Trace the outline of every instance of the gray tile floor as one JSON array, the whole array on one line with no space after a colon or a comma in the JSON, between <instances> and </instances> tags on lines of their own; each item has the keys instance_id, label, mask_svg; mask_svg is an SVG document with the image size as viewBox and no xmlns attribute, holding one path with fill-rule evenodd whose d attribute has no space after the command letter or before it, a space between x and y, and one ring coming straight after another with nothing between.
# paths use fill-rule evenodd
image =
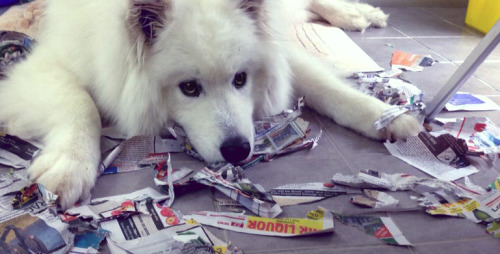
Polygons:
<instances>
[{"instance_id":1,"label":"gray tile floor","mask_svg":"<svg viewBox=\"0 0 500 254\"><path fill-rule=\"evenodd\" d=\"M210 228L217 236L239 247L247 253L498 253L500 248L500 239L496 239L484 233L484 227L463 219L444 217L433 217L422 212L388 213L414 246L408 247L388 246L354 228L336 223L334 233L307 237L287 238L256 236ZM391 15L389 26L383 29L371 29L363 33L349 32L348 35L378 63L388 69L392 51L397 49L415 53L430 54L440 61L437 65L426 68L422 73L409 73L405 74L412 82L426 92L426 101L431 100L438 90L463 61L468 54L479 41L482 35L464 26L465 8L382 8ZM260 183L267 189L284 184L328 180L336 172L351 174L368 168L390 173L405 172L422 177L427 176L420 171L390 155L380 142L370 140L337 125L332 121L306 110L304 115L307 120L311 121L315 129L323 128L324 134L317 149L309 152L302 152L267 163L261 163L246 171L248 178L255 183ZM499 47L461 90L490 96L500 104L500 49ZM152 185L151 172L142 171L116 175L101 176L93 193L95 198L125 193ZM174 208L184 212L204 210L222 210L213 201L217 194L207 188L199 191L177 195ZM347 212L357 210L348 203L349 196L340 196L312 204L285 207L282 216L303 217L306 212L320 205L334 210ZM496 176L500 176L500 166L488 167L480 160L472 160L481 171L471 177L472 181L483 186L490 183ZM442 116L488 116L500 125L500 112L483 112L481 113L443 113ZM182 154L173 157L174 166L202 167L202 164ZM406 193L395 193L404 202L411 202ZM390 48L387 44L395 45Z\"/></svg>"}]
</instances>

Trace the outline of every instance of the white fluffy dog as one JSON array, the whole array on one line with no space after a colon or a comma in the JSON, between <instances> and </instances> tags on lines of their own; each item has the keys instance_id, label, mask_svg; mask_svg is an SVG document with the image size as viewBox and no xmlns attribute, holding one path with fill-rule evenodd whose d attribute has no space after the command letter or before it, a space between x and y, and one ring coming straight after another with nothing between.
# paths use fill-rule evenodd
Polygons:
<instances>
[{"instance_id":1,"label":"white fluffy dog","mask_svg":"<svg viewBox=\"0 0 500 254\"><path fill-rule=\"evenodd\" d=\"M400 116L383 132L376 131L373 124L389 106L343 84L326 64L286 41L283 29L299 9L309 10L308 17L321 16L334 25L347 29L362 30L369 26L385 26L387 17L382 11L369 5L337 0L288 1L280 0L48 0L38 44L28 59L12 68L7 79L0 83L0 121L11 134L41 139L45 147L28 170L31 179L40 183L60 196L60 205L69 207L82 196L88 195L95 183L100 156L99 145L102 118L110 119L118 128L129 136L158 134L166 125L175 122L182 126L199 154L207 161L240 161L250 156L253 145L253 120L278 113L290 107L293 96L305 96L307 105L340 124L374 139L403 138L418 132L420 128L416 119L407 115Z\"/></svg>"}]
</instances>

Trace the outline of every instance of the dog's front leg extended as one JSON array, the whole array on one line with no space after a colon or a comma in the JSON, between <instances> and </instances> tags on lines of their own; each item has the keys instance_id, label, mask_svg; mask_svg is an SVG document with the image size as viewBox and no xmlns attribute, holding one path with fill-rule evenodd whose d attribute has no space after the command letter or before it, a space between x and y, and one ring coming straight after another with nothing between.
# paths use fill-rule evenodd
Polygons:
<instances>
[{"instance_id":1,"label":"dog's front leg extended","mask_svg":"<svg viewBox=\"0 0 500 254\"><path fill-rule=\"evenodd\" d=\"M376 139L392 139L405 138L412 135L415 135L422 129L417 119L409 115L402 115L394 120L385 131L380 132L375 129L374 123L390 105L384 103L373 97L362 93L346 84L333 73L333 68L329 66L324 62L301 49L292 49L289 60L295 79L294 89L297 96L305 96L306 105L314 109L320 113L335 120L339 124L357 131L369 137Z\"/></svg>"},{"instance_id":2,"label":"dog's front leg extended","mask_svg":"<svg viewBox=\"0 0 500 254\"><path fill-rule=\"evenodd\" d=\"M101 127L99 114L95 105L88 93L82 88L78 86L71 76L63 70L53 66L54 70L43 71L40 65L36 66L32 64L16 69L9 80L0 83L0 120L7 128L8 133L21 136L31 136L40 138L44 146L43 150L34 160L28 171L31 180L40 183L46 188L59 196L59 202L64 209L70 207L81 197L89 194L95 183L100 156L99 144Z\"/></svg>"}]
</instances>

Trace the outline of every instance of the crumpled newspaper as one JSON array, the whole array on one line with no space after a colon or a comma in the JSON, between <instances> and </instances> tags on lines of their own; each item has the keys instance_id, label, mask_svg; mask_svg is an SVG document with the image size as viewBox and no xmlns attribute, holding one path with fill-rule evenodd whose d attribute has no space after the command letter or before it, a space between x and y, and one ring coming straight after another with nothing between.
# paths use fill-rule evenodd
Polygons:
<instances>
[{"instance_id":1,"label":"crumpled newspaper","mask_svg":"<svg viewBox=\"0 0 500 254\"><path fill-rule=\"evenodd\" d=\"M249 159L236 165L243 168L247 168L262 161L269 161L277 157L303 150L315 148L322 133L320 132L317 137L306 140L310 130L308 129L309 123L300 117L304 103L303 97L298 99L297 104L294 109L284 111L280 114L255 121L254 124L255 134L253 156ZM180 142L182 151L200 160L203 160L191 143L185 132L180 125L174 124L172 127L168 128L169 132ZM210 166L218 165L223 162L219 162Z\"/></svg>"},{"instance_id":2,"label":"crumpled newspaper","mask_svg":"<svg viewBox=\"0 0 500 254\"><path fill-rule=\"evenodd\" d=\"M352 78L357 79L360 91L375 97L384 102L393 106L387 109L382 115L374 124L374 126L377 130L382 131L389 126L392 121L401 115L407 113L417 116L425 109L425 105L423 101L424 92L411 83L402 76L402 71L398 69L388 71L379 73L356 73L352 75Z\"/></svg>"},{"instance_id":3,"label":"crumpled newspaper","mask_svg":"<svg viewBox=\"0 0 500 254\"><path fill-rule=\"evenodd\" d=\"M231 213L204 211L200 212L194 212L189 215L185 215L183 218L187 223L208 225L224 229L251 234L287 237L303 235L308 235L329 232L333 232L334 226L333 218L332 214L320 207L316 210L310 211L305 218L267 218L254 216L250 216L239 213Z\"/></svg>"},{"instance_id":4,"label":"crumpled newspaper","mask_svg":"<svg viewBox=\"0 0 500 254\"><path fill-rule=\"evenodd\" d=\"M231 164L227 164L220 168L213 170L207 167L202 169L192 178L195 182L216 188L218 190L239 203L254 213L260 216L273 218L280 214L282 211L280 207L266 191L261 185L251 183L244 175L243 169L239 167L235 167Z\"/></svg>"}]
</instances>

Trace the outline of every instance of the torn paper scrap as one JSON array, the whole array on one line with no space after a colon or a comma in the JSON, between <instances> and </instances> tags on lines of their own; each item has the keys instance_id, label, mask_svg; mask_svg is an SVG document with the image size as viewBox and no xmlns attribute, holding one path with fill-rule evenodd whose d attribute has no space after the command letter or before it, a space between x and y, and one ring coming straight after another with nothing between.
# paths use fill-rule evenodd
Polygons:
<instances>
[{"instance_id":1,"label":"torn paper scrap","mask_svg":"<svg viewBox=\"0 0 500 254\"><path fill-rule=\"evenodd\" d=\"M251 183L244 175L243 170L239 167L235 167L231 164L227 164L216 171L206 168L201 169L193 178L193 180L201 184L207 185L215 188L234 200L235 200L254 213L260 216L273 218L280 214L282 211L280 207L266 191L261 185Z\"/></svg>"},{"instance_id":2,"label":"torn paper scrap","mask_svg":"<svg viewBox=\"0 0 500 254\"><path fill-rule=\"evenodd\" d=\"M117 241L110 238L108 240L110 245L119 250L120 251L111 251L114 253L142 253L146 254L163 253L177 253L181 254L188 253L228 253L229 249L228 244L219 239L205 228L198 225L193 225L182 223L170 227L157 232L151 232L149 235L139 238Z\"/></svg>"},{"instance_id":3,"label":"torn paper scrap","mask_svg":"<svg viewBox=\"0 0 500 254\"><path fill-rule=\"evenodd\" d=\"M86 218L64 214L60 215L60 217L63 222L68 224L69 231L75 234L74 243L73 247L69 253L79 254L82 253L91 254L95 254L99 253L99 247L102 241L108 236L110 232L103 229L99 227L97 221L90 217Z\"/></svg>"},{"instance_id":4,"label":"torn paper scrap","mask_svg":"<svg viewBox=\"0 0 500 254\"><path fill-rule=\"evenodd\" d=\"M250 216L236 213L225 213L205 211L201 212L195 212L189 215L185 215L183 218L188 223L208 225L224 229L251 234L286 237L304 235L308 235L329 232L333 232L334 226L332 214L319 207L317 210L311 211L307 214L306 218L267 218L254 216Z\"/></svg>"},{"instance_id":5,"label":"torn paper scrap","mask_svg":"<svg viewBox=\"0 0 500 254\"><path fill-rule=\"evenodd\" d=\"M40 150L40 145L35 143L31 143L22 139L21 138L4 133L0 130L0 164L15 168L25 168L30 165L32 160Z\"/></svg>"},{"instance_id":6,"label":"torn paper scrap","mask_svg":"<svg viewBox=\"0 0 500 254\"><path fill-rule=\"evenodd\" d=\"M149 187L131 193L103 198L93 199L89 204L73 207L67 210L66 213L71 214L77 214L81 216L90 217L100 220L112 219L118 216L142 213L148 213L149 202L153 202L155 206L163 208L163 205L170 197L161 193Z\"/></svg>"},{"instance_id":7,"label":"torn paper scrap","mask_svg":"<svg viewBox=\"0 0 500 254\"><path fill-rule=\"evenodd\" d=\"M499 190L500 192L500 177L496 177L498 178L494 180L487 188L491 190Z\"/></svg>"},{"instance_id":8,"label":"torn paper scrap","mask_svg":"<svg viewBox=\"0 0 500 254\"><path fill-rule=\"evenodd\" d=\"M372 208L385 208L396 207L399 201L387 193L375 190L366 189L363 191L363 195L357 195L352 197L350 201L352 203L360 206Z\"/></svg>"},{"instance_id":9,"label":"torn paper scrap","mask_svg":"<svg viewBox=\"0 0 500 254\"><path fill-rule=\"evenodd\" d=\"M500 106L496 104L496 103L486 96L482 95L477 95L469 93L461 92L457 92L450 100L445 106L446 111L457 111L461 110L466 111L472 111L493 110L500 110Z\"/></svg>"},{"instance_id":10,"label":"torn paper scrap","mask_svg":"<svg viewBox=\"0 0 500 254\"><path fill-rule=\"evenodd\" d=\"M26 212L23 215L0 222L0 234L4 236L10 235L11 237L1 240L5 243L2 253L17 253L21 250L24 250L28 253L67 253L73 244L73 235L67 230L67 226L60 221L58 217L53 215L48 209L38 214L30 214Z\"/></svg>"},{"instance_id":11,"label":"torn paper scrap","mask_svg":"<svg viewBox=\"0 0 500 254\"><path fill-rule=\"evenodd\" d=\"M393 191L406 191L410 190L420 193L439 191L446 191L450 193L454 193L458 196L462 197L475 198L486 192L482 187L479 191L477 186L473 187L471 183L467 184L464 186L451 181L445 181L437 179L421 178L405 173L388 174L372 170L362 170L356 175L345 175L337 173L332 177L331 182L337 184L350 186L358 188L370 188L385 189Z\"/></svg>"},{"instance_id":12,"label":"torn paper scrap","mask_svg":"<svg viewBox=\"0 0 500 254\"><path fill-rule=\"evenodd\" d=\"M413 111L418 110L422 110L425 106L422 100L424 95L423 91L407 81L402 79L402 75L397 78L387 77L389 75L400 75L395 73L385 72L383 73L365 73L367 74L360 73L354 74L352 77L357 79L357 83L359 84L359 90L369 95L373 96L382 101L392 105L405 106Z\"/></svg>"},{"instance_id":13,"label":"torn paper scrap","mask_svg":"<svg viewBox=\"0 0 500 254\"><path fill-rule=\"evenodd\" d=\"M435 119L444 123L444 130L437 132L431 132L431 134L435 136L444 133L450 133L453 137L461 138L467 141L468 150L468 155L473 155L482 157L494 163L497 160L500 149L500 128L488 118L484 117L465 117L461 118L443 118Z\"/></svg>"},{"instance_id":14,"label":"torn paper scrap","mask_svg":"<svg viewBox=\"0 0 500 254\"><path fill-rule=\"evenodd\" d=\"M154 136L136 136L122 142L117 146L107 150L106 152L101 149L103 153L110 155L109 159L103 157L103 161L109 161L108 166L104 168L103 174L112 174L133 171L148 168L147 165L141 165L140 162L145 159L154 156L164 156L165 161L169 152L182 152L179 142L177 140L168 138L162 138ZM103 137L101 143L107 138Z\"/></svg>"},{"instance_id":15,"label":"torn paper scrap","mask_svg":"<svg viewBox=\"0 0 500 254\"><path fill-rule=\"evenodd\" d=\"M420 200L420 204L425 207L427 212L432 215L443 215L467 218L472 221L477 223L484 222L491 222L500 218L500 191L493 190L472 198L463 198L452 193L444 191L431 192L427 193L422 193L423 197Z\"/></svg>"},{"instance_id":16,"label":"torn paper scrap","mask_svg":"<svg viewBox=\"0 0 500 254\"><path fill-rule=\"evenodd\" d=\"M321 200L330 197L347 194L356 194L362 192L358 189L353 188L346 186L342 186L329 183L323 183L317 182L315 183L309 183L289 184L285 185L272 189L268 192L272 197L276 203L277 203L281 206L286 206L312 202Z\"/></svg>"},{"instance_id":17,"label":"torn paper scrap","mask_svg":"<svg viewBox=\"0 0 500 254\"><path fill-rule=\"evenodd\" d=\"M488 224L486 230L486 232L498 238L500 238L500 220L498 221L494 221Z\"/></svg>"},{"instance_id":18,"label":"torn paper scrap","mask_svg":"<svg viewBox=\"0 0 500 254\"><path fill-rule=\"evenodd\" d=\"M343 215L337 212L331 211L334 215L335 218L344 224L355 227L363 231L367 234L374 236L382 241L387 244L398 245L411 245L411 243L407 240L403 234L390 217L364 216L355 216Z\"/></svg>"},{"instance_id":19,"label":"torn paper scrap","mask_svg":"<svg viewBox=\"0 0 500 254\"><path fill-rule=\"evenodd\" d=\"M66 253L72 248L74 235L68 229L68 225L62 222L53 209L46 204L39 190L37 184L30 184L26 177L17 171L11 171L10 173L4 174L0 177L2 179L0 191L0 235L3 235L2 240L4 244L2 253L16 253L23 248L28 253ZM17 202L12 202L15 196L19 198ZM26 199L22 199L22 193L26 193ZM26 245L29 241L30 245Z\"/></svg>"},{"instance_id":20,"label":"torn paper scrap","mask_svg":"<svg viewBox=\"0 0 500 254\"><path fill-rule=\"evenodd\" d=\"M422 55L409 53L400 51L395 51L392 55L391 65L393 69L401 69L409 71L423 71L424 66L425 67L434 65L437 61L433 59L430 55Z\"/></svg>"},{"instance_id":21,"label":"torn paper scrap","mask_svg":"<svg viewBox=\"0 0 500 254\"><path fill-rule=\"evenodd\" d=\"M472 174L479 171L469 162L465 156L467 152L467 146L465 141L456 139L452 136L448 134L441 135L437 139L426 132L421 132L418 136L408 137L406 141L398 141L394 143L387 142L384 144L391 154L413 166L434 177L446 181L453 181Z\"/></svg>"},{"instance_id":22,"label":"torn paper scrap","mask_svg":"<svg viewBox=\"0 0 500 254\"><path fill-rule=\"evenodd\" d=\"M362 170L356 175L345 175L337 173L332 177L331 182L338 184L360 188L379 188L386 189L394 191L403 190L410 190L415 183L421 179L409 174L405 173L388 174L373 170L368 169Z\"/></svg>"}]
</instances>

